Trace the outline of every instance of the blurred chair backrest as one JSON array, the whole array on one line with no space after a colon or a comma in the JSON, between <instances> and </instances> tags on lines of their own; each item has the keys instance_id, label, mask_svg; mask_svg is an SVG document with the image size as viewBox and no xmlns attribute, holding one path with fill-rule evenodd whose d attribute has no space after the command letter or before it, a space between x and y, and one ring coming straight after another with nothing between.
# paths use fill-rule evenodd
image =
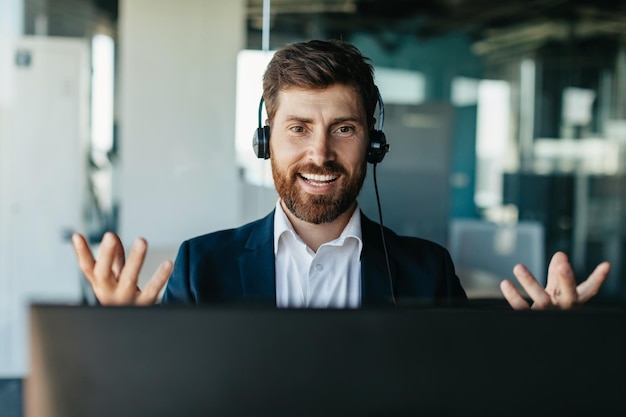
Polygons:
<instances>
[{"instance_id":1,"label":"blurred chair backrest","mask_svg":"<svg viewBox=\"0 0 626 417\"><path fill-rule=\"evenodd\" d=\"M458 271L483 271L501 279L510 279L516 283L512 270L517 263L523 263L543 286L545 285L547 266L545 262L544 245L544 229L542 223L531 221L523 221L513 224L501 225L479 219L453 219L450 224L449 244L448 248Z\"/></svg>"}]
</instances>

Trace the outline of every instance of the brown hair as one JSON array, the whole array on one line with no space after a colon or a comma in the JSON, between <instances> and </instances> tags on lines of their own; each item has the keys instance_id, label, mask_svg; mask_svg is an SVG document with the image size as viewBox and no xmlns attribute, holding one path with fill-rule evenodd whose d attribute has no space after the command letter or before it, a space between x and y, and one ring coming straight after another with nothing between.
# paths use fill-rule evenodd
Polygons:
<instances>
[{"instance_id":1,"label":"brown hair","mask_svg":"<svg viewBox=\"0 0 626 417\"><path fill-rule=\"evenodd\" d=\"M329 41L313 40L311 41L291 44L277 51L267 67L263 81L263 96L266 106L269 119L274 117L277 107L277 98L279 91L292 87L322 89L335 84L344 84L354 87L361 98L366 113L368 125L373 126L373 115L378 98L378 91L373 79L373 68L368 57L363 56L356 47L346 42L333 40Z\"/></svg>"}]
</instances>

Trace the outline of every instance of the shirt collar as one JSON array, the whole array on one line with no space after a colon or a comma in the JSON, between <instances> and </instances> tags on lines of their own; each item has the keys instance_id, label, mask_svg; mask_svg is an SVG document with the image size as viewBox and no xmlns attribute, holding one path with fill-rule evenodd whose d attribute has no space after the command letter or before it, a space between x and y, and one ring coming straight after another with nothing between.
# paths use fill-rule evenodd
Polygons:
<instances>
[{"instance_id":1,"label":"shirt collar","mask_svg":"<svg viewBox=\"0 0 626 417\"><path fill-rule=\"evenodd\" d=\"M284 233L289 233L297 239L297 240L302 242L300 238L295 231L292 225L282 207L280 198L277 200L274 221L274 252L276 256L278 249L278 244L281 237ZM339 237L331 242L336 245L342 245L347 238L355 238L362 244L361 218L360 213L360 209L357 203L352 216Z\"/></svg>"}]
</instances>

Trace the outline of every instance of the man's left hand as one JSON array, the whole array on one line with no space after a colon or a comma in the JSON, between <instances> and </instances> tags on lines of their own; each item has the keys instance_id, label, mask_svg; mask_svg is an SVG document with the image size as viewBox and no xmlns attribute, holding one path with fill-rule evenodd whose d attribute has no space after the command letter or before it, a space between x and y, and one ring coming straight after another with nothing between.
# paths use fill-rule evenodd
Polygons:
<instances>
[{"instance_id":1,"label":"man's left hand","mask_svg":"<svg viewBox=\"0 0 626 417\"><path fill-rule=\"evenodd\" d=\"M517 310L532 309L540 310L553 308L560 309L569 309L578 305L583 304L596 295L607 276L611 265L607 262L600 263L585 281L577 285L572 268L565 253L557 251L553 256L549 265L547 283L545 290L541 285L524 265L520 264L516 265L513 270L515 276L532 301L532 306L509 280L501 281L500 289L512 308Z\"/></svg>"}]
</instances>

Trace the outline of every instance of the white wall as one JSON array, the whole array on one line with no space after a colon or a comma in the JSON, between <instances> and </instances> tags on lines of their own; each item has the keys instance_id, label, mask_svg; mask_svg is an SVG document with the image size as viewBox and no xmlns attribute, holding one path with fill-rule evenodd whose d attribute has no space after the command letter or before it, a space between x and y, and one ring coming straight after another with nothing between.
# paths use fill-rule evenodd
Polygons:
<instances>
[{"instance_id":1,"label":"white wall","mask_svg":"<svg viewBox=\"0 0 626 417\"><path fill-rule=\"evenodd\" d=\"M23 15L24 4L24 0L0 0L0 37L16 37L23 34L23 29L24 13Z\"/></svg>"},{"instance_id":2,"label":"white wall","mask_svg":"<svg viewBox=\"0 0 626 417\"><path fill-rule=\"evenodd\" d=\"M150 256L158 258L173 253L184 239L223 228L237 226L240 222L240 196L234 142L236 55L245 45L245 0L120 0L120 117L120 174L117 180L120 193L120 235L127 245L138 236L146 237L150 245L147 269L152 273Z\"/></svg>"}]
</instances>

